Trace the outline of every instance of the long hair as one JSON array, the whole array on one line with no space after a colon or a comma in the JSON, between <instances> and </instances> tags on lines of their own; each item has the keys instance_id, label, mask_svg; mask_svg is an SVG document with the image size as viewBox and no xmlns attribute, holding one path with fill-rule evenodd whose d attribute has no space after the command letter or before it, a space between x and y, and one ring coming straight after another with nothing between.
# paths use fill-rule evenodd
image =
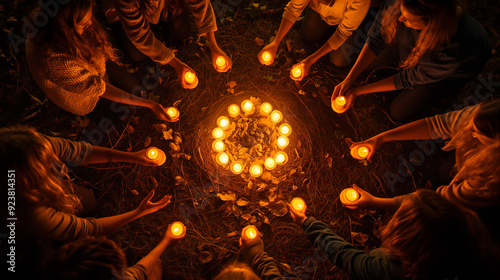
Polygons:
<instances>
[{"instance_id":1,"label":"long hair","mask_svg":"<svg viewBox=\"0 0 500 280\"><path fill-rule=\"evenodd\" d=\"M45 276L46 279L55 280L111 280L109 279L124 280L124 270L126 267L126 260L123 251L112 241L104 237L89 237L63 245L57 252L53 259L48 262L46 271L50 274Z\"/></svg>"},{"instance_id":2,"label":"long hair","mask_svg":"<svg viewBox=\"0 0 500 280\"><path fill-rule=\"evenodd\" d=\"M260 279L247 264L239 262L235 262L224 267L222 270L213 280L258 280Z\"/></svg>"},{"instance_id":3,"label":"long hair","mask_svg":"<svg viewBox=\"0 0 500 280\"><path fill-rule=\"evenodd\" d=\"M407 28L399 20L401 13L400 6L401 4L414 15L423 17L426 22L426 26L421 31L415 46L405 61L400 62L400 68L410 68L416 66L421 59L437 49L444 44L449 43L452 37L456 33L459 17L461 14L457 0L397 0L385 11L383 11L381 32L386 43L393 43L396 36L397 31L403 28Z\"/></svg>"},{"instance_id":4,"label":"long hair","mask_svg":"<svg viewBox=\"0 0 500 280\"><path fill-rule=\"evenodd\" d=\"M478 131L480 133L494 140L491 144L486 146L473 136L469 126L465 126L447 143L443 150L451 150L456 149L458 153L463 155L463 161L455 166L455 172L457 172L451 184L468 180L479 180L483 182L495 182L500 183L500 114L500 100L493 101L480 104L472 120ZM477 190L493 197L500 195L500 190L488 188L487 186L475 186Z\"/></svg>"},{"instance_id":5,"label":"long hair","mask_svg":"<svg viewBox=\"0 0 500 280\"><path fill-rule=\"evenodd\" d=\"M54 17L50 17L48 24L37 33L33 39L34 43L41 48L42 53L52 53L56 52L69 54L76 57L90 62L92 57L97 53L104 55L108 59L118 63L117 51L111 45L108 35L93 13L91 20L92 24L80 35L75 30L76 23L80 22L88 12L92 10L94 4L94 0L72 0L65 4L60 6L60 10ZM33 17L40 11L41 7L39 7L32 12Z\"/></svg>"},{"instance_id":6,"label":"long hair","mask_svg":"<svg viewBox=\"0 0 500 280\"><path fill-rule=\"evenodd\" d=\"M49 141L38 133L32 128L21 126L0 128L0 166L2 171L7 170L15 170L17 175L16 180L16 195L21 202L28 206L44 206L51 207L63 212L72 214L77 212L81 207L79 199L71 192L72 188L69 182L69 177L62 162L57 158Z\"/></svg>"},{"instance_id":7,"label":"long hair","mask_svg":"<svg viewBox=\"0 0 500 280\"><path fill-rule=\"evenodd\" d=\"M488 235L486 230L475 214L447 200L433 191L421 189L406 198L398 210L381 232L381 239L385 247L392 255L400 258L406 276L412 279L424 279L428 280L441 279L476 279L490 279L481 277L490 275L492 268L490 262L494 259L498 260L497 251L492 250L495 246Z\"/></svg>"},{"instance_id":8,"label":"long hair","mask_svg":"<svg viewBox=\"0 0 500 280\"><path fill-rule=\"evenodd\" d=\"M185 4L184 0L170 0L165 2L165 6L163 12L164 17L163 20L165 20L167 15L174 17L179 16L182 12L184 10L183 7ZM157 7L152 0L140 0L135 2L139 10L144 16L150 20L155 13Z\"/></svg>"}]
</instances>

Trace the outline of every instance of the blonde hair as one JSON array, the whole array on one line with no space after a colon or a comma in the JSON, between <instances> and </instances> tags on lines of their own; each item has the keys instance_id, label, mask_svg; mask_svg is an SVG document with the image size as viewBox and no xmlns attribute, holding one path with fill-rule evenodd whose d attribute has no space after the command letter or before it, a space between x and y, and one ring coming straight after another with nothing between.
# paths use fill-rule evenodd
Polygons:
<instances>
[{"instance_id":1,"label":"blonde hair","mask_svg":"<svg viewBox=\"0 0 500 280\"><path fill-rule=\"evenodd\" d=\"M228 265L223 268L223 270L212 280L258 280L260 279L253 271L248 265L240 262L236 262Z\"/></svg>"},{"instance_id":2,"label":"blonde hair","mask_svg":"<svg viewBox=\"0 0 500 280\"><path fill-rule=\"evenodd\" d=\"M65 169L65 165L57 158L49 141L40 134L35 131L35 129L23 126L13 126L15 127L0 128L0 154L2 170L10 169L15 171L18 175L16 178L16 194L21 202L29 206L42 206L51 207L63 212L73 214L77 212L81 207L80 201L72 192L72 187L69 181L69 177Z\"/></svg>"},{"instance_id":3,"label":"blonde hair","mask_svg":"<svg viewBox=\"0 0 500 280\"><path fill-rule=\"evenodd\" d=\"M405 61L400 62L400 68L410 68L416 66L423 57L428 55L444 44L449 43L452 37L456 33L459 17L461 14L457 0L397 0L385 11L383 11L381 26L381 32L386 43L393 43L398 30L405 27L399 20L401 14L400 6L401 4L414 15L423 17L427 24L421 31L415 46Z\"/></svg>"}]
</instances>

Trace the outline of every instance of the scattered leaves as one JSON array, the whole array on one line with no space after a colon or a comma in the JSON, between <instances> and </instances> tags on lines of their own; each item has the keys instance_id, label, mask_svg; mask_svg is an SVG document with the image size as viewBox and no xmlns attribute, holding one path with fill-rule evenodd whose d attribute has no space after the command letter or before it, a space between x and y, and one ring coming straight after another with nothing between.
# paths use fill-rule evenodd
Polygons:
<instances>
[{"instance_id":1,"label":"scattered leaves","mask_svg":"<svg viewBox=\"0 0 500 280\"><path fill-rule=\"evenodd\" d=\"M264 46L264 40L258 37L257 38L256 36L255 41L258 46Z\"/></svg>"}]
</instances>

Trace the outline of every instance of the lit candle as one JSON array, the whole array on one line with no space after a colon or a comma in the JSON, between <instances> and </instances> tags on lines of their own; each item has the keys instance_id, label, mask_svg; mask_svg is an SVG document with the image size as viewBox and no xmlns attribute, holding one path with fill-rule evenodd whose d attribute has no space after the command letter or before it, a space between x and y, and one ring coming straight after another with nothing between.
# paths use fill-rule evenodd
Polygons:
<instances>
[{"instance_id":1,"label":"lit candle","mask_svg":"<svg viewBox=\"0 0 500 280\"><path fill-rule=\"evenodd\" d=\"M267 170L271 170L275 169L276 165L277 165L275 159L272 157L268 157L267 159L266 157L265 163L266 164L264 164Z\"/></svg>"},{"instance_id":2,"label":"lit candle","mask_svg":"<svg viewBox=\"0 0 500 280\"><path fill-rule=\"evenodd\" d=\"M229 157L226 152L221 152L216 155L216 161L219 165L226 166L229 161Z\"/></svg>"},{"instance_id":3,"label":"lit candle","mask_svg":"<svg viewBox=\"0 0 500 280\"><path fill-rule=\"evenodd\" d=\"M348 189L345 189L341 192L340 197L341 202L345 204L345 203L357 201L359 199L360 195L355 189L351 188L346 188Z\"/></svg>"},{"instance_id":4,"label":"lit candle","mask_svg":"<svg viewBox=\"0 0 500 280\"><path fill-rule=\"evenodd\" d=\"M252 112L254 108L253 103L249 100L244 100L241 104L241 106L242 110L246 113L250 113Z\"/></svg>"},{"instance_id":5,"label":"lit candle","mask_svg":"<svg viewBox=\"0 0 500 280\"><path fill-rule=\"evenodd\" d=\"M216 139L220 139L224 138L225 134L223 129L219 127L215 128L212 132L212 136Z\"/></svg>"},{"instance_id":6,"label":"lit candle","mask_svg":"<svg viewBox=\"0 0 500 280\"><path fill-rule=\"evenodd\" d=\"M251 176L255 177L259 177L263 173L263 169L261 165L257 164L252 164L250 167L249 171Z\"/></svg>"},{"instance_id":7,"label":"lit candle","mask_svg":"<svg viewBox=\"0 0 500 280\"><path fill-rule=\"evenodd\" d=\"M217 123L218 126L223 129L227 129L229 127L229 123L230 123L228 118L224 116L222 116L218 118Z\"/></svg>"},{"instance_id":8,"label":"lit candle","mask_svg":"<svg viewBox=\"0 0 500 280\"><path fill-rule=\"evenodd\" d=\"M284 165L288 160L288 157L286 153L282 151L276 153L275 158L275 162L280 165Z\"/></svg>"},{"instance_id":9,"label":"lit candle","mask_svg":"<svg viewBox=\"0 0 500 280\"><path fill-rule=\"evenodd\" d=\"M357 151L357 155L361 158L363 159L367 157L370 151L368 147L364 146L360 146L362 147L358 147Z\"/></svg>"},{"instance_id":10,"label":"lit candle","mask_svg":"<svg viewBox=\"0 0 500 280\"><path fill-rule=\"evenodd\" d=\"M346 98L343 96L338 96L335 100L335 106L337 106L339 108L343 108L346 104Z\"/></svg>"},{"instance_id":11,"label":"lit candle","mask_svg":"<svg viewBox=\"0 0 500 280\"><path fill-rule=\"evenodd\" d=\"M175 119L179 118L180 114L179 110L177 108L173 107L168 107L167 109L167 113L170 117L171 119Z\"/></svg>"},{"instance_id":12,"label":"lit candle","mask_svg":"<svg viewBox=\"0 0 500 280\"><path fill-rule=\"evenodd\" d=\"M289 141L288 137L284 136L280 136L279 138L278 136L277 142L277 146L281 149L283 149L287 147L289 143Z\"/></svg>"},{"instance_id":13,"label":"lit candle","mask_svg":"<svg viewBox=\"0 0 500 280\"><path fill-rule=\"evenodd\" d=\"M306 205L303 199L299 197L296 197L292 199L291 204L292 208L296 210L297 211L302 212Z\"/></svg>"},{"instance_id":14,"label":"lit candle","mask_svg":"<svg viewBox=\"0 0 500 280\"><path fill-rule=\"evenodd\" d=\"M282 120L283 116L281 112L277 110L273 110L275 111L272 111L271 116L270 114L272 122L276 124L277 123L278 123Z\"/></svg>"},{"instance_id":15,"label":"lit candle","mask_svg":"<svg viewBox=\"0 0 500 280\"><path fill-rule=\"evenodd\" d=\"M243 164L241 162L237 161L236 161L231 164L230 168L233 173L237 175L242 173L243 169Z\"/></svg>"},{"instance_id":16,"label":"lit candle","mask_svg":"<svg viewBox=\"0 0 500 280\"><path fill-rule=\"evenodd\" d=\"M221 152L225 150L225 145L223 141L217 140L213 142L212 146L213 150L217 152Z\"/></svg>"},{"instance_id":17,"label":"lit candle","mask_svg":"<svg viewBox=\"0 0 500 280\"><path fill-rule=\"evenodd\" d=\"M193 84L195 82L196 76L195 74L190 71L186 71L188 72L185 72L184 77L186 83L189 84Z\"/></svg>"},{"instance_id":18,"label":"lit candle","mask_svg":"<svg viewBox=\"0 0 500 280\"><path fill-rule=\"evenodd\" d=\"M303 70L301 65L299 66L295 66L291 71L292 77L297 78L295 79L299 79L302 76Z\"/></svg>"},{"instance_id":19,"label":"lit candle","mask_svg":"<svg viewBox=\"0 0 500 280\"><path fill-rule=\"evenodd\" d=\"M266 51L264 51L261 56L262 60L265 62L270 62L272 58L272 56L270 52Z\"/></svg>"},{"instance_id":20,"label":"lit candle","mask_svg":"<svg viewBox=\"0 0 500 280\"><path fill-rule=\"evenodd\" d=\"M260 110L261 114L265 116L269 114L270 112L271 114L272 109L272 105L270 103L266 102L265 102L261 104Z\"/></svg>"},{"instance_id":21,"label":"lit candle","mask_svg":"<svg viewBox=\"0 0 500 280\"><path fill-rule=\"evenodd\" d=\"M170 228L170 232L171 236L175 239L178 239L183 238L183 237L185 233L185 227L183 223L178 221L177 221L173 223L172 223Z\"/></svg>"},{"instance_id":22,"label":"lit candle","mask_svg":"<svg viewBox=\"0 0 500 280\"><path fill-rule=\"evenodd\" d=\"M290 135L292 130L290 125L285 123L281 125L280 124L279 130L280 134L284 136L288 136Z\"/></svg>"},{"instance_id":23,"label":"lit candle","mask_svg":"<svg viewBox=\"0 0 500 280\"><path fill-rule=\"evenodd\" d=\"M251 225L246 227L245 227L242 232L242 237L243 237L249 240L253 240L258 238L258 230L255 226Z\"/></svg>"},{"instance_id":24,"label":"lit candle","mask_svg":"<svg viewBox=\"0 0 500 280\"><path fill-rule=\"evenodd\" d=\"M223 56L219 56L216 60L217 69L222 70L226 68L226 60Z\"/></svg>"},{"instance_id":25,"label":"lit candle","mask_svg":"<svg viewBox=\"0 0 500 280\"><path fill-rule=\"evenodd\" d=\"M240 107L238 106L239 105L233 104L228 107L228 112L231 117L233 117L233 118L238 116L240 111Z\"/></svg>"},{"instance_id":26,"label":"lit candle","mask_svg":"<svg viewBox=\"0 0 500 280\"><path fill-rule=\"evenodd\" d=\"M160 154L159 150L155 148L150 148L147 152L147 157L152 160L157 160L159 158Z\"/></svg>"}]
</instances>

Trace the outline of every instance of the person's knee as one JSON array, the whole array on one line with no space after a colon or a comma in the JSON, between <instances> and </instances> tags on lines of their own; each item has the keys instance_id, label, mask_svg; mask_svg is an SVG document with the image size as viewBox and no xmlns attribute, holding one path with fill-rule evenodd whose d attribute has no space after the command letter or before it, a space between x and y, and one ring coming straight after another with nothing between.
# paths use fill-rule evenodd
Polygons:
<instances>
[{"instance_id":1,"label":"person's knee","mask_svg":"<svg viewBox=\"0 0 500 280\"><path fill-rule=\"evenodd\" d=\"M408 121L412 116L413 115L411 111L406 108L405 106L401 106L401 105L394 102L391 104L390 111L390 117L391 117L393 121L398 122L404 123Z\"/></svg>"}]
</instances>

